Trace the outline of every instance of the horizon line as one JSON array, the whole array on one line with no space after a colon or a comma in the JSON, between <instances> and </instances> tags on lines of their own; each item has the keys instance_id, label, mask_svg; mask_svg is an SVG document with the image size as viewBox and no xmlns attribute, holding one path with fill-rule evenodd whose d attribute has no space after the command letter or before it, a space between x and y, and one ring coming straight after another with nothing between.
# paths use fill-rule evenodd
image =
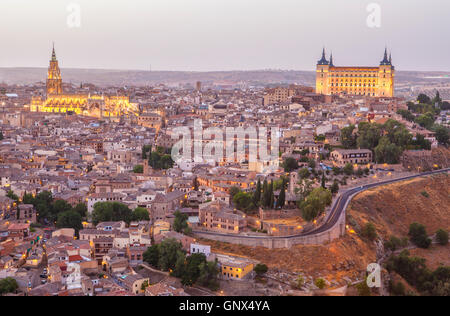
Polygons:
<instances>
[{"instance_id":1,"label":"horizon line","mask_svg":"<svg viewBox=\"0 0 450 316\"><path fill-rule=\"evenodd\" d=\"M316 70L291 69L273 68L246 69L220 70L156 70L124 68L94 68L72 67L60 67L61 70L65 69L68 70L87 70L110 71L117 71L146 72L150 73L155 72L173 72L196 73L203 73L226 72L261 72L265 71L286 72L315 72ZM0 69L48 69L48 67L42 66L0 66ZM402 70L396 69L397 72L422 72L426 73L435 72L439 72L450 73L450 70ZM368 66L359 66L356 65L352 66L341 66L344 67L370 67Z\"/></svg>"}]
</instances>

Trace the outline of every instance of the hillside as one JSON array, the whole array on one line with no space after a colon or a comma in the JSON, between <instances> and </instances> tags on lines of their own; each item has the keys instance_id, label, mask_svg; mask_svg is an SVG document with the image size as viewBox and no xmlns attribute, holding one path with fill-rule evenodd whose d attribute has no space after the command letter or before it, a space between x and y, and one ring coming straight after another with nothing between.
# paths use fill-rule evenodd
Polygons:
<instances>
[{"instance_id":1,"label":"hillside","mask_svg":"<svg viewBox=\"0 0 450 316\"><path fill-rule=\"evenodd\" d=\"M427 228L427 232L431 235L435 233L439 228L450 230L450 176L446 175L440 175L423 178L419 178L405 182L397 183L373 189L362 193L353 199L347 213L348 221L351 224L356 224L356 230L368 222L372 222L376 226L377 230L383 237L388 238L392 235L400 237L406 237L411 223L416 222L423 224Z\"/></svg>"},{"instance_id":2,"label":"hillside","mask_svg":"<svg viewBox=\"0 0 450 316\"><path fill-rule=\"evenodd\" d=\"M369 221L375 224L380 236L387 238L394 234L400 237L407 236L409 225L413 222L424 223L430 235L440 228L450 229L450 175L439 175L393 184L368 191L357 195L353 200L348 210L349 225L357 231ZM326 245L304 246L299 245L290 249L268 249L260 247L257 248L212 241L202 240L200 242L212 245L213 251L250 258L265 264L276 273L282 271L291 276L291 280L295 279L295 274L300 273L311 278L324 277L332 284L345 284L349 279L353 281L361 279L368 264L376 262L376 249L375 244L361 238L356 234L348 234L344 237ZM448 264L448 255L447 248L434 247L423 251L417 250L417 255L429 259L431 267L442 264ZM426 192L427 197L421 192Z\"/></svg>"}]
</instances>

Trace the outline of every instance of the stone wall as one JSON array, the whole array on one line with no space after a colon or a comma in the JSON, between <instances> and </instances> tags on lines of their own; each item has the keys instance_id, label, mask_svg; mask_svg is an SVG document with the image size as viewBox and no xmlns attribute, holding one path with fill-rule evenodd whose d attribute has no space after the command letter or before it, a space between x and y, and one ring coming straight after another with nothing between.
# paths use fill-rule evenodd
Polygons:
<instances>
[{"instance_id":1,"label":"stone wall","mask_svg":"<svg viewBox=\"0 0 450 316\"><path fill-rule=\"evenodd\" d=\"M345 219L346 213L342 212L338 222L334 227L321 233L305 236L292 236L288 237L266 236L254 236L234 235L219 234L211 232L198 231L194 231L195 237L235 244L239 244L254 247L263 247L271 249L278 248L290 248L295 245L312 245L323 244L334 240L345 235Z\"/></svg>"}]
</instances>

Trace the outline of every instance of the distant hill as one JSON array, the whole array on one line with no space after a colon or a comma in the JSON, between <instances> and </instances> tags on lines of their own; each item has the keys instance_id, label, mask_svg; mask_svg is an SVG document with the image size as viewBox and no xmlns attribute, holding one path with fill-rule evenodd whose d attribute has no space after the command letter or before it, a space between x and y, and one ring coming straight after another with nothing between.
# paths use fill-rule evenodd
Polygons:
<instances>
[{"instance_id":1,"label":"distant hill","mask_svg":"<svg viewBox=\"0 0 450 316\"><path fill-rule=\"evenodd\" d=\"M63 81L67 83L91 83L100 86L112 86L133 85L138 86L162 83L168 84L187 83L195 84L196 80L205 83L236 83L241 82L265 84L294 83L314 86L315 82L315 71L291 71L273 70L239 71L190 72L174 71L151 71L117 70L77 69L62 69ZM0 81L9 84L31 84L45 81L47 70L46 68L0 68ZM425 84L450 82L450 72L431 72L397 71L397 83L421 83Z\"/></svg>"}]
</instances>

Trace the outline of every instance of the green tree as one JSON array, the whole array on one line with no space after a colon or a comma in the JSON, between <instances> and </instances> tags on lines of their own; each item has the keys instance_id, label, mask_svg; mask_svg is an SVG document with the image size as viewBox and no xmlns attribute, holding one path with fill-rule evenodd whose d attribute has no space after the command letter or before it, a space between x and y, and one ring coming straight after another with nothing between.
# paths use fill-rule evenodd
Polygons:
<instances>
[{"instance_id":1,"label":"green tree","mask_svg":"<svg viewBox=\"0 0 450 316\"><path fill-rule=\"evenodd\" d=\"M374 150L375 154L375 160L379 163L383 163L394 164L398 163L402 151L401 147L398 146L390 142L387 136L383 136L380 141L378 145Z\"/></svg>"},{"instance_id":2,"label":"green tree","mask_svg":"<svg viewBox=\"0 0 450 316\"><path fill-rule=\"evenodd\" d=\"M302 179L306 179L310 177L311 174L308 168L303 168L301 169L300 169L298 173L300 178Z\"/></svg>"},{"instance_id":3,"label":"green tree","mask_svg":"<svg viewBox=\"0 0 450 316\"><path fill-rule=\"evenodd\" d=\"M29 194L25 192L23 198L22 197L23 203L24 204L30 204L34 205L34 202L35 200L32 194Z\"/></svg>"},{"instance_id":4,"label":"green tree","mask_svg":"<svg viewBox=\"0 0 450 316\"><path fill-rule=\"evenodd\" d=\"M209 262L205 262L201 264L200 265L200 275L197 281L201 286L205 286L209 288L210 290L215 291L219 288L218 275L219 274L218 263L217 258L215 261Z\"/></svg>"},{"instance_id":5,"label":"green tree","mask_svg":"<svg viewBox=\"0 0 450 316\"><path fill-rule=\"evenodd\" d=\"M80 215L82 218L86 218L88 212L87 207L85 203L79 203L72 209L75 211L80 214Z\"/></svg>"},{"instance_id":6,"label":"green tree","mask_svg":"<svg viewBox=\"0 0 450 316\"><path fill-rule=\"evenodd\" d=\"M442 97L441 99L439 91L436 91L436 93L435 97L431 100L431 104L433 105L438 104L439 108L441 106L442 102Z\"/></svg>"},{"instance_id":7,"label":"green tree","mask_svg":"<svg viewBox=\"0 0 450 316\"><path fill-rule=\"evenodd\" d=\"M312 221L322 214L327 206L331 205L332 199L332 195L330 191L321 187L313 190L306 198L301 204L301 208L302 214L303 219L307 221Z\"/></svg>"},{"instance_id":8,"label":"green tree","mask_svg":"<svg viewBox=\"0 0 450 316\"><path fill-rule=\"evenodd\" d=\"M177 261L178 255L180 251L183 251L182 246L180 242L173 238L168 238L164 240L159 244L159 253L158 268L162 270L162 271L166 271L173 270Z\"/></svg>"},{"instance_id":9,"label":"green tree","mask_svg":"<svg viewBox=\"0 0 450 316\"><path fill-rule=\"evenodd\" d=\"M436 140L442 145L446 145L450 144L450 130L447 128L443 126L439 125L437 125L434 129Z\"/></svg>"},{"instance_id":10,"label":"green tree","mask_svg":"<svg viewBox=\"0 0 450 316\"><path fill-rule=\"evenodd\" d=\"M419 94L418 98L417 96L417 101L422 104L431 104L431 98L424 94Z\"/></svg>"},{"instance_id":11,"label":"green tree","mask_svg":"<svg viewBox=\"0 0 450 316\"><path fill-rule=\"evenodd\" d=\"M274 193L274 186L273 179L270 183L269 188L269 208L273 208L275 207L274 202L275 202Z\"/></svg>"},{"instance_id":12,"label":"green tree","mask_svg":"<svg viewBox=\"0 0 450 316\"><path fill-rule=\"evenodd\" d=\"M143 261L149 264L154 267L158 267L159 259L160 256L159 251L159 246L158 244L150 247L143 253Z\"/></svg>"},{"instance_id":13,"label":"green tree","mask_svg":"<svg viewBox=\"0 0 450 316\"><path fill-rule=\"evenodd\" d=\"M322 188L326 189L326 180L325 173L322 173L321 186Z\"/></svg>"},{"instance_id":14,"label":"green tree","mask_svg":"<svg viewBox=\"0 0 450 316\"><path fill-rule=\"evenodd\" d=\"M409 110L401 109L399 110L398 110L397 114L401 115L405 120L412 122L415 120L415 115L410 112Z\"/></svg>"},{"instance_id":15,"label":"green tree","mask_svg":"<svg viewBox=\"0 0 450 316\"><path fill-rule=\"evenodd\" d=\"M334 194L338 193L339 191L339 184L337 180L335 179L331 187L330 188L331 193Z\"/></svg>"},{"instance_id":16,"label":"green tree","mask_svg":"<svg viewBox=\"0 0 450 316\"><path fill-rule=\"evenodd\" d=\"M19 197L11 190L9 190L6 196L11 199L15 201L18 205L19 203Z\"/></svg>"},{"instance_id":17,"label":"green tree","mask_svg":"<svg viewBox=\"0 0 450 316\"><path fill-rule=\"evenodd\" d=\"M378 237L375 225L369 222L362 228L361 235L364 237L372 241L373 241Z\"/></svg>"},{"instance_id":18,"label":"green tree","mask_svg":"<svg viewBox=\"0 0 450 316\"><path fill-rule=\"evenodd\" d=\"M405 287L403 283L399 281L400 282L392 283L390 285L390 291L392 296L404 296L406 295L406 291Z\"/></svg>"},{"instance_id":19,"label":"green tree","mask_svg":"<svg viewBox=\"0 0 450 316\"><path fill-rule=\"evenodd\" d=\"M448 244L449 235L447 231L442 229L439 229L436 233L436 238L439 244L444 246Z\"/></svg>"},{"instance_id":20,"label":"green tree","mask_svg":"<svg viewBox=\"0 0 450 316\"><path fill-rule=\"evenodd\" d=\"M283 184L277 201L277 208L278 208L282 209L285 205L286 199L286 188L283 180Z\"/></svg>"},{"instance_id":21,"label":"green tree","mask_svg":"<svg viewBox=\"0 0 450 316\"><path fill-rule=\"evenodd\" d=\"M289 173L297 169L298 169L298 164L297 160L291 157L289 157L285 159L282 166L283 167L285 172L288 173Z\"/></svg>"},{"instance_id":22,"label":"green tree","mask_svg":"<svg viewBox=\"0 0 450 316\"><path fill-rule=\"evenodd\" d=\"M343 147L347 149L351 149L356 148L356 135L354 134L355 126L353 125L349 125L351 126L346 127L341 130L341 135L340 140Z\"/></svg>"},{"instance_id":23,"label":"green tree","mask_svg":"<svg viewBox=\"0 0 450 316\"><path fill-rule=\"evenodd\" d=\"M176 232L183 233L190 233L190 229L188 225L188 217L186 214L182 214L180 211L176 211L174 214L175 218L174 221L173 228Z\"/></svg>"},{"instance_id":24,"label":"green tree","mask_svg":"<svg viewBox=\"0 0 450 316\"><path fill-rule=\"evenodd\" d=\"M412 242L417 246L421 248L429 248L431 244L431 240L428 236L426 232L425 226L422 225L417 223L414 223L410 225L409 233L408 234L410 238L411 242Z\"/></svg>"},{"instance_id":25,"label":"green tree","mask_svg":"<svg viewBox=\"0 0 450 316\"><path fill-rule=\"evenodd\" d=\"M235 186L234 186L230 188L229 193L232 200L237 193L241 192L240 188L239 188Z\"/></svg>"},{"instance_id":26,"label":"green tree","mask_svg":"<svg viewBox=\"0 0 450 316\"><path fill-rule=\"evenodd\" d=\"M261 182L259 178L258 180L255 192L253 196L253 202L255 206L259 206L259 205L261 201L261 189L262 191Z\"/></svg>"},{"instance_id":27,"label":"green tree","mask_svg":"<svg viewBox=\"0 0 450 316\"><path fill-rule=\"evenodd\" d=\"M268 269L268 268L265 264L261 264L259 263L254 267L254 271L258 277L262 277L263 275L267 273Z\"/></svg>"},{"instance_id":28,"label":"green tree","mask_svg":"<svg viewBox=\"0 0 450 316\"><path fill-rule=\"evenodd\" d=\"M240 192L234 196L233 201L233 202L239 210L246 212L248 212L255 209L255 207L252 194L244 192Z\"/></svg>"},{"instance_id":29,"label":"green tree","mask_svg":"<svg viewBox=\"0 0 450 316\"><path fill-rule=\"evenodd\" d=\"M92 222L96 225L101 222L114 221L123 221L129 224L132 219L132 211L124 204L117 202L99 202L94 205L94 209L92 213Z\"/></svg>"},{"instance_id":30,"label":"green tree","mask_svg":"<svg viewBox=\"0 0 450 316\"><path fill-rule=\"evenodd\" d=\"M138 207L133 211L132 216L133 221L149 221L150 219L149 213L147 209L142 207Z\"/></svg>"},{"instance_id":31,"label":"green tree","mask_svg":"<svg viewBox=\"0 0 450 316\"><path fill-rule=\"evenodd\" d=\"M77 237L79 232L82 228L83 230L82 219L79 213L75 211L71 210L58 213L58 217L56 225L57 228L73 228L75 231L75 235L76 233Z\"/></svg>"},{"instance_id":32,"label":"green tree","mask_svg":"<svg viewBox=\"0 0 450 316\"><path fill-rule=\"evenodd\" d=\"M144 168L143 170L143 165L136 165L135 167L134 165L133 172L134 173L139 174L143 174Z\"/></svg>"},{"instance_id":33,"label":"green tree","mask_svg":"<svg viewBox=\"0 0 450 316\"><path fill-rule=\"evenodd\" d=\"M19 287L17 281L14 279L10 277L6 277L8 278L1 279L0 282L0 294L2 295L10 293L14 293L18 288Z\"/></svg>"},{"instance_id":34,"label":"green tree","mask_svg":"<svg viewBox=\"0 0 450 316\"><path fill-rule=\"evenodd\" d=\"M364 149L371 149L375 148L378 144L382 135L383 130L381 125L376 123L372 124L370 123L364 122L359 124L358 130L357 147Z\"/></svg>"},{"instance_id":35,"label":"green tree","mask_svg":"<svg viewBox=\"0 0 450 316\"><path fill-rule=\"evenodd\" d=\"M415 121L418 124L422 127L427 129L430 130L433 125L435 121L434 113L430 112L425 113L427 114L423 114L417 117Z\"/></svg>"},{"instance_id":36,"label":"green tree","mask_svg":"<svg viewBox=\"0 0 450 316\"><path fill-rule=\"evenodd\" d=\"M267 180L265 179L263 183L262 201L262 206L266 208L270 205L270 197L269 186Z\"/></svg>"}]
</instances>

